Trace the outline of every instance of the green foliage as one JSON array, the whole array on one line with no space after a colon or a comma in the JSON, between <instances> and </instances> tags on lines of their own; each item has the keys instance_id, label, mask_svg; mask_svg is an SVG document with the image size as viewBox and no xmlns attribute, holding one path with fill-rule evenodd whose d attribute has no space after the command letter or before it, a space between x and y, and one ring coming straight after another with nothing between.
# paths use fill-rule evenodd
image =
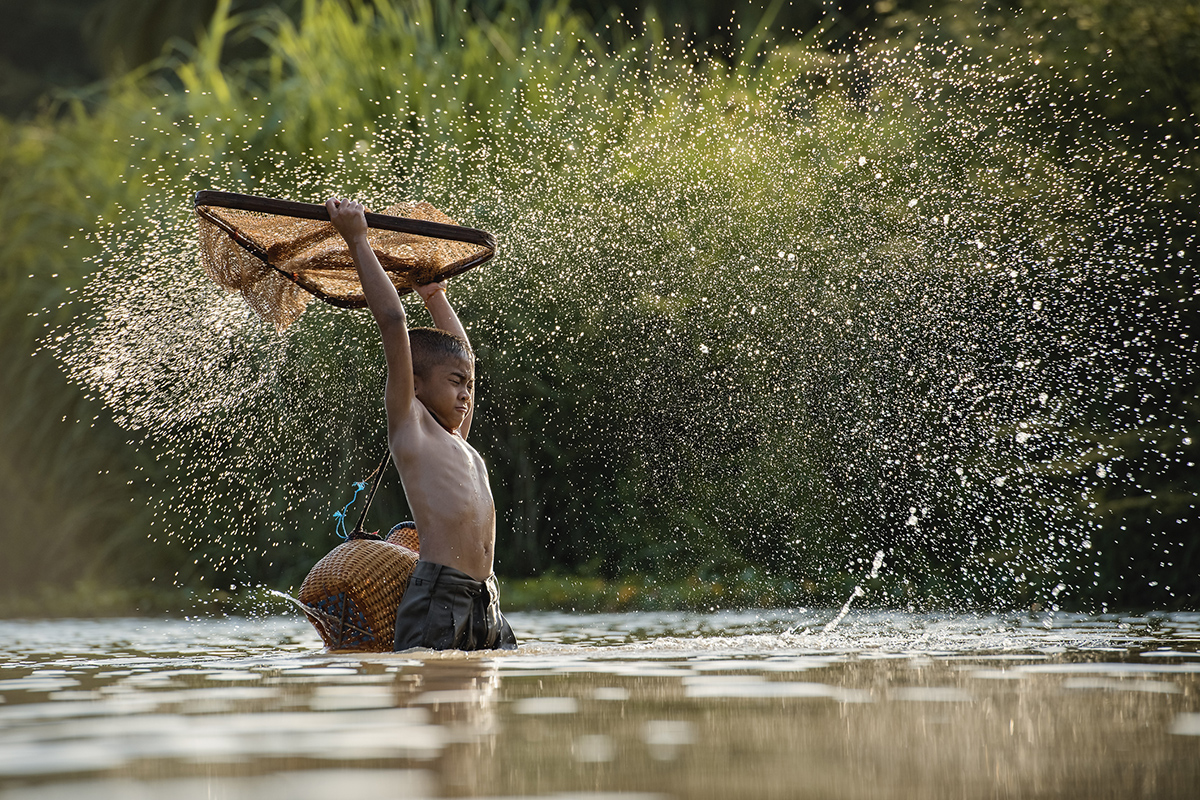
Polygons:
<instances>
[{"instance_id":1,"label":"green foliage","mask_svg":"<svg viewBox=\"0 0 1200 800\"><path fill-rule=\"evenodd\" d=\"M38 339L68 320L68 303L87 273L85 236L100 209L111 215L114 205L129 197L123 192L124 152L112 141L127 130L117 116L101 120L89 117L76 108L73 117L53 124L46 120L20 125L0 121L0 181L10 202L4 207L0 251L4 302L0 307L4 355L0 384L6 413L0 417L0 446L5 454L0 496L6 510L3 563L0 576L8 592L23 592L34 579L56 584L84 576L95 580L147 576L147 571L124 568L135 554L150 574L163 567L163 554L148 546L138 529L145 523L144 497L129 484L145 461L124 445L129 435L115 427L95 399L69 385L51 355L39 351Z\"/></svg>"},{"instance_id":2,"label":"green foliage","mask_svg":"<svg viewBox=\"0 0 1200 800\"><path fill-rule=\"evenodd\" d=\"M365 317L312 307L283 339L243 321L231 342L218 341L203 316L223 301L194 282L186 199L198 188L270 190L309 200L348 190L380 202L415 195L501 235L501 256L451 289L479 352L482 396L473 438L490 463L499 517L498 568L512 578L507 596L523 607L566 602L604 609L842 601L864 577L876 549L888 552L889 573L866 585L888 604L1025 603L1057 597L1060 578L1087 597L1137 604L1148 594L1113 592L1133 543L1114 532L1140 514L1153 531L1194 512L1194 472L1179 460L1196 428L1188 391L1156 400L1189 421L1156 431L1139 425L1135 399L1065 391L1050 410L1034 401L1037 386L1084 387L1090 368L1068 343L1130 294L1067 280L1095 265L1071 262L1110 235L1095 213L1129 174L1115 154L1136 135L1074 149L1064 131L1091 136L1086 109L1105 102L1070 49L1085 51L1119 19L1122 53L1158 42L1164 72L1190 61L1196 28L1187 4L1172 5L1170 32L1131 4L1060 3L1076 27L1064 34L1053 16L988 18L980 27L943 13L935 30L901 8L888 18L899 40L927 47L891 61L821 50L812 40L761 49L770 27L744 26L745 58L706 60L648 23L643 34L591 20L565 4L307 1L291 17L272 10L234 15L223 1L196 47L177 54L165 75L131 75L104 90L93 107L0 128L0 213L4 346L1 496L10 512L0 577L16 593L77 580L223 587L234 581L293 587L332 541L328 513L344 487L370 470L382 441L374 331ZM1148 473L1168 453L1174 469L1143 492L1092 485L1101 450L1060 446L1062 441L1096 442ZM67 383L40 342L53 331L81 374L119 363L144 383L120 397L95 378ZM1073 105L1034 127L1019 110L1053 64ZM178 314L178 331L158 318L121 319L98 285L165 298L153 312ZM1155 603L1180 603L1194 591L1195 541L1166 534L1178 557L1161 577L1181 591ZM1039 30L1038 51L999 83L986 55L1025 46ZM1062 280L997 270L1028 253L1067 264ZM1167 180L1171 159L1146 159L1143 170L1179 211L1188 181ZM1042 373L1025 399L990 388L1017 385L1006 371L1035 358ZM1091 525L1094 555L1044 541L1057 531ZM393 484L378 499L372 526L386 527L405 511ZM95 342L115 342L135 355L126 362L86 361ZM1075 298L1035 314L1024 302L1036 278L1038 290ZM966 53L927 42L981 36L992 49ZM1133 60L1114 62L1118 81L1133 88L1147 77ZM197 371L184 356L192 344L222 354ZM259 42L263 55L230 63L231 43ZM1044 438L1042 452L998 443L1028 432ZM1015 495L993 478L1030 472ZM986 118L962 116L983 95L993 103ZM1183 130L1190 85L1173 95ZM161 338L160 352L133 351L148 336ZM929 209L954 209L956 229ZM1105 583L1083 579L1099 562ZM1185 299L1191 287L1157 287ZM1065 505L1082 488L1095 499Z\"/></svg>"},{"instance_id":3,"label":"green foliage","mask_svg":"<svg viewBox=\"0 0 1200 800\"><path fill-rule=\"evenodd\" d=\"M693 575L683 580L669 580L641 575L632 575L619 579L607 580L594 576L565 574L553 571L535 578L505 581L500 590L505 608L515 610L569 609L573 611L599 613L657 610L686 610L706 611L735 608L777 608L797 605L796 599L804 594L803 590L790 580L762 576L752 568L746 568L740 573L725 577Z\"/></svg>"}]
</instances>

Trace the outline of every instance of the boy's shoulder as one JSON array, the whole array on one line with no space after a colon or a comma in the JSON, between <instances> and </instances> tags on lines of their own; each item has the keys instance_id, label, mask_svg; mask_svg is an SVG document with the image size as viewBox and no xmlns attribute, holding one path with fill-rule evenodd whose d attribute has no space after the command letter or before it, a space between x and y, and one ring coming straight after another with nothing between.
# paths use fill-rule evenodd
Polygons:
<instances>
[{"instance_id":1,"label":"boy's shoulder","mask_svg":"<svg viewBox=\"0 0 1200 800\"><path fill-rule=\"evenodd\" d=\"M427 406L418 398L414 398L412 405L412 413L392 426L391 435L392 448L415 453L432 448L460 449L464 447L475 454L475 448L456 430L452 430L441 424Z\"/></svg>"}]
</instances>

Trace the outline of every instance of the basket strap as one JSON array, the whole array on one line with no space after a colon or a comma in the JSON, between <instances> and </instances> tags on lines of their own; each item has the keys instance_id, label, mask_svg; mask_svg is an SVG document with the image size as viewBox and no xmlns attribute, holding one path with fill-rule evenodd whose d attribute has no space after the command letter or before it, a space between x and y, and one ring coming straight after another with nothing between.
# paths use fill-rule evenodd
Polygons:
<instances>
[{"instance_id":1,"label":"basket strap","mask_svg":"<svg viewBox=\"0 0 1200 800\"><path fill-rule=\"evenodd\" d=\"M370 539L380 540L384 538L377 535L364 533L363 528L367 512L380 484L381 480L392 457L389 442L383 459L373 474L368 480L372 480L372 484L364 506L353 531L349 536L350 539Z\"/></svg>"}]
</instances>

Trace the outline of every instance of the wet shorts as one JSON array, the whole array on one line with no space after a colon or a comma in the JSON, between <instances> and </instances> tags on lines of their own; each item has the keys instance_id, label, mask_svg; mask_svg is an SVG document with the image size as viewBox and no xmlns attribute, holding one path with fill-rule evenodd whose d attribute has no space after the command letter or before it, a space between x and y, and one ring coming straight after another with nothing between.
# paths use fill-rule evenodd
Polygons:
<instances>
[{"instance_id":1,"label":"wet shorts","mask_svg":"<svg viewBox=\"0 0 1200 800\"><path fill-rule=\"evenodd\" d=\"M393 650L398 651L419 647L443 650L515 649L517 645L515 634L499 610L497 584L494 574L485 581L478 581L460 570L419 559L398 607Z\"/></svg>"}]
</instances>

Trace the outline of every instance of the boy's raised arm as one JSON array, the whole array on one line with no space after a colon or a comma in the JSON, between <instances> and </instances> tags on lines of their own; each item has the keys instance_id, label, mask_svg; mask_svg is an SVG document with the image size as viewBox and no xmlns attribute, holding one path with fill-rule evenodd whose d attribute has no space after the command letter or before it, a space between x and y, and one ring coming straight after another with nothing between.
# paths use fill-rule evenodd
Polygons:
<instances>
[{"instance_id":1,"label":"boy's raised arm","mask_svg":"<svg viewBox=\"0 0 1200 800\"><path fill-rule=\"evenodd\" d=\"M444 282L415 285L414 289L422 299L432 318L435 327L459 337L469 344L469 338L455 311L448 301ZM472 400L467 414L459 428L459 434L465 439L468 435L474 411L476 394L472 389Z\"/></svg>"},{"instance_id":2,"label":"boy's raised arm","mask_svg":"<svg viewBox=\"0 0 1200 800\"><path fill-rule=\"evenodd\" d=\"M411 354L405 311L395 288L380 264L367 238L367 226L362 205L356 201L336 198L331 198L325 202L331 221L345 240L355 264L368 306L374 317L382 337L388 372L385 402L389 425L389 438L398 423L409 415L413 407L414 383Z\"/></svg>"},{"instance_id":3,"label":"boy's raised arm","mask_svg":"<svg viewBox=\"0 0 1200 800\"><path fill-rule=\"evenodd\" d=\"M414 286L414 289L422 299L431 315L436 328L450 333L470 343L465 330L447 298L444 282Z\"/></svg>"}]
</instances>

